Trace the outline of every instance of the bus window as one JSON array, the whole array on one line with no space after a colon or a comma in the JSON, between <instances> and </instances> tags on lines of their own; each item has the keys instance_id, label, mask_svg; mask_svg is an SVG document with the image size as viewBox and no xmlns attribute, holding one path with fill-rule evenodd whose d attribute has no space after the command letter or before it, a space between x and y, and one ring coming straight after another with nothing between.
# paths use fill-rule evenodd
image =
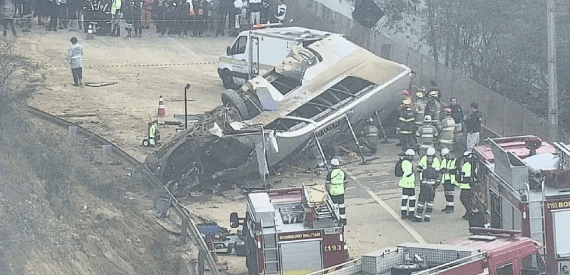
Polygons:
<instances>
[{"instance_id":1,"label":"bus window","mask_svg":"<svg viewBox=\"0 0 570 275\"><path fill-rule=\"evenodd\" d=\"M513 275L513 264L511 263L504 265L497 268L497 274L500 275Z\"/></svg>"}]
</instances>

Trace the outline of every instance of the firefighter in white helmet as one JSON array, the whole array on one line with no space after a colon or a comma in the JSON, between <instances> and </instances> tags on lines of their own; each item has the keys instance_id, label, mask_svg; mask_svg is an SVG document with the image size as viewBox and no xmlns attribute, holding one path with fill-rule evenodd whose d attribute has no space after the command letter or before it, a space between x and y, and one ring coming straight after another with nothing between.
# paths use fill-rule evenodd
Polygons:
<instances>
[{"instance_id":1,"label":"firefighter in white helmet","mask_svg":"<svg viewBox=\"0 0 570 275\"><path fill-rule=\"evenodd\" d=\"M418 164L417 168L416 168L420 176L420 181L422 180L422 176L421 172L430 166L431 166L438 171L441 165L441 163L439 159L436 155L436 151L434 147L429 147L426 152L426 155L422 156Z\"/></svg>"},{"instance_id":2,"label":"firefighter in white helmet","mask_svg":"<svg viewBox=\"0 0 570 275\"><path fill-rule=\"evenodd\" d=\"M429 92L429 97L428 101L426 105L425 112L426 115L430 115L432 119L432 121L436 124L439 122L440 118L441 109L441 105L438 100L439 96L439 92L436 90Z\"/></svg>"},{"instance_id":3,"label":"firefighter in white helmet","mask_svg":"<svg viewBox=\"0 0 570 275\"><path fill-rule=\"evenodd\" d=\"M456 160L450 156L450 150L447 148L443 148L441 151L441 164L439 169L442 174L442 179L444 190L445 197L446 201L446 207L440 211L448 213L454 213L454 190L457 185L456 176L457 169L456 164Z\"/></svg>"},{"instance_id":4,"label":"firefighter in white helmet","mask_svg":"<svg viewBox=\"0 0 570 275\"><path fill-rule=\"evenodd\" d=\"M473 206L472 197L471 185L473 181L474 177L474 170L472 164L472 152L468 150L464 152L463 156L460 162L461 166L460 167L458 184L461 191L460 200L466 210L465 215L461 218L468 220L470 215L471 215Z\"/></svg>"},{"instance_id":5,"label":"firefighter in white helmet","mask_svg":"<svg viewBox=\"0 0 570 275\"><path fill-rule=\"evenodd\" d=\"M370 150L370 154L374 155L376 153L379 141L379 132L378 128L374 125L374 121L372 118L368 118L366 122L366 124L359 133L359 145L360 143L363 150L365 146L367 148Z\"/></svg>"},{"instance_id":6,"label":"firefighter in white helmet","mask_svg":"<svg viewBox=\"0 0 570 275\"><path fill-rule=\"evenodd\" d=\"M433 164L434 158L427 158L427 166L421 173L420 188L420 192L417 206L414 218L411 220L414 222L421 222L423 217L423 221L428 222L431 220L431 215L433 211L435 195L435 190L440 183L439 173L436 169ZM424 208L425 210L425 218L424 215Z\"/></svg>"},{"instance_id":7,"label":"firefighter in white helmet","mask_svg":"<svg viewBox=\"0 0 570 275\"><path fill-rule=\"evenodd\" d=\"M438 134L438 130L434 125L430 124L432 120L431 115L425 115L424 120L425 124L419 127L416 132L417 148L419 155L423 155L429 147L435 147L437 142Z\"/></svg>"},{"instance_id":8,"label":"firefighter in white helmet","mask_svg":"<svg viewBox=\"0 0 570 275\"><path fill-rule=\"evenodd\" d=\"M401 218L404 219L408 218L412 219L414 217L416 200L415 191L415 176L412 161L415 155L414 149L406 149L404 158L398 161L396 165L396 176L399 177L399 185L402 189L401 206Z\"/></svg>"},{"instance_id":9,"label":"firefighter in white helmet","mask_svg":"<svg viewBox=\"0 0 570 275\"><path fill-rule=\"evenodd\" d=\"M333 158L330 162L332 169L327 175L325 185L333 202L339 209L340 219L343 224L347 223L345 212L345 205L344 196L346 188L348 183L347 178L344 172L340 168L340 162L337 158Z\"/></svg>"},{"instance_id":10,"label":"firefighter in white helmet","mask_svg":"<svg viewBox=\"0 0 570 275\"><path fill-rule=\"evenodd\" d=\"M425 112L426 102L424 97L424 93L422 91L418 91L416 94L414 105L414 110L416 114L415 125L416 123L416 129L423 125L423 121L425 116Z\"/></svg>"}]
</instances>

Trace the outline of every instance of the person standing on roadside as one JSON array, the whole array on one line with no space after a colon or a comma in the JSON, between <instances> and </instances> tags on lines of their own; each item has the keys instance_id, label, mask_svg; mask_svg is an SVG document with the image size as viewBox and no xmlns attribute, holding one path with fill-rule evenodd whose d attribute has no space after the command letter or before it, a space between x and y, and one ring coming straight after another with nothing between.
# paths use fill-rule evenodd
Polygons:
<instances>
[{"instance_id":1,"label":"person standing on roadside","mask_svg":"<svg viewBox=\"0 0 570 275\"><path fill-rule=\"evenodd\" d=\"M338 208L341 222L346 226L347 222L345 211L345 199L344 195L348 183L347 178L343 170L340 169L340 162L337 158L333 158L330 162L332 169L327 175L326 179L325 186L328 191L332 201Z\"/></svg>"},{"instance_id":2,"label":"person standing on roadside","mask_svg":"<svg viewBox=\"0 0 570 275\"><path fill-rule=\"evenodd\" d=\"M457 99L453 96L450 101L451 103L449 107L452 111L452 115L451 115L454 120L455 124L455 144L458 144L457 140L461 140L463 130L462 125L464 115L462 107L458 104L457 103Z\"/></svg>"},{"instance_id":3,"label":"person standing on roadside","mask_svg":"<svg viewBox=\"0 0 570 275\"><path fill-rule=\"evenodd\" d=\"M471 103L470 105L471 109L471 113L465 121L466 127L468 132L467 137L467 150L472 151L474 147L478 145L479 139L479 134L481 126L482 116L478 109L478 103Z\"/></svg>"},{"instance_id":4,"label":"person standing on roadside","mask_svg":"<svg viewBox=\"0 0 570 275\"><path fill-rule=\"evenodd\" d=\"M14 23L15 5L13 4L11 0L5 0L4 6L3 4L2 6L0 16L1 21L4 28L3 32L3 36L7 36L7 31L8 23L10 26L14 37L18 36L16 34Z\"/></svg>"},{"instance_id":5,"label":"person standing on roadside","mask_svg":"<svg viewBox=\"0 0 570 275\"><path fill-rule=\"evenodd\" d=\"M84 57L82 45L78 43L77 37L73 37L69 40L72 44L69 50L67 60L69 62L73 77L74 81L74 86L79 86L83 87L84 85L82 78L83 57Z\"/></svg>"}]
</instances>

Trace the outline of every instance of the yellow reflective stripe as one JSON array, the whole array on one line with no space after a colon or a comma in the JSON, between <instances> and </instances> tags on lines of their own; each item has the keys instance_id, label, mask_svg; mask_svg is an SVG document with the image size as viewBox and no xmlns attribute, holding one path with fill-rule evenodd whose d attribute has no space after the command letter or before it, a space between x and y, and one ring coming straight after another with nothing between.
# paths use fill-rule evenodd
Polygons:
<instances>
[{"instance_id":1,"label":"yellow reflective stripe","mask_svg":"<svg viewBox=\"0 0 570 275\"><path fill-rule=\"evenodd\" d=\"M454 127L446 127L441 130L454 130L455 129L455 125Z\"/></svg>"}]
</instances>

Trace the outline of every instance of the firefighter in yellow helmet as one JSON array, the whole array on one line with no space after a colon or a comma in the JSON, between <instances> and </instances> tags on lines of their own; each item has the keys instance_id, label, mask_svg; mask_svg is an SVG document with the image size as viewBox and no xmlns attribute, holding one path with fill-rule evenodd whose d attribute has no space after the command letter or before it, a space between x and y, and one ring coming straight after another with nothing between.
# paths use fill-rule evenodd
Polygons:
<instances>
[{"instance_id":1,"label":"firefighter in yellow helmet","mask_svg":"<svg viewBox=\"0 0 570 275\"><path fill-rule=\"evenodd\" d=\"M422 91L418 91L416 94L415 101L413 107L415 108L413 108L416 114L415 125L416 123L416 129L423 125L423 122L425 114L425 110L426 102L424 97L424 93Z\"/></svg>"},{"instance_id":2,"label":"firefighter in yellow helmet","mask_svg":"<svg viewBox=\"0 0 570 275\"><path fill-rule=\"evenodd\" d=\"M402 105L403 109L400 112L396 130L400 136L400 140L402 151L400 155L404 156L407 149L413 148L414 144L414 139L413 135L415 124L415 113L411 107L411 101L406 99L407 100L403 100Z\"/></svg>"}]
</instances>

